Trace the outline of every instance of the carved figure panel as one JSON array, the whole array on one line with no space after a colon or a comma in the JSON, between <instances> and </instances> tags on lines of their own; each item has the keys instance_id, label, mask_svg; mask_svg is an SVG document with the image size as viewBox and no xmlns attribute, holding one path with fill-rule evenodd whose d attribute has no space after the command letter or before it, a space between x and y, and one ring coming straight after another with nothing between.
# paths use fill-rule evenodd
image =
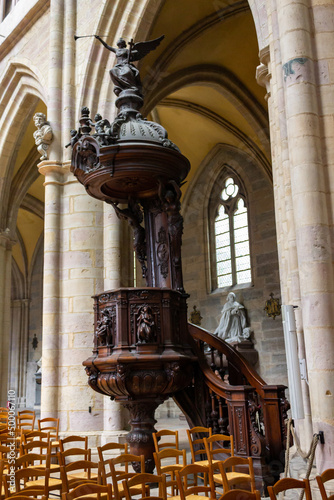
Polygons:
<instances>
[{"instance_id":1,"label":"carved figure panel","mask_svg":"<svg viewBox=\"0 0 334 500\"><path fill-rule=\"evenodd\" d=\"M139 309L139 315L137 321L137 337L138 343L143 343L141 342L147 343L156 341L156 327L153 316L151 307L146 304Z\"/></svg>"},{"instance_id":2,"label":"carved figure panel","mask_svg":"<svg viewBox=\"0 0 334 500\"><path fill-rule=\"evenodd\" d=\"M130 304L130 332L132 343L150 343L157 342L160 337L161 331L161 325L160 308L158 305L138 304Z\"/></svg>"},{"instance_id":3,"label":"carved figure panel","mask_svg":"<svg viewBox=\"0 0 334 500\"><path fill-rule=\"evenodd\" d=\"M162 227L161 227L158 233L157 246L157 252L158 264L160 268L160 272L165 280L168 274L169 260L169 252L167 240L167 235L166 230Z\"/></svg>"},{"instance_id":4,"label":"carved figure panel","mask_svg":"<svg viewBox=\"0 0 334 500\"><path fill-rule=\"evenodd\" d=\"M115 317L116 311L115 306L103 309L100 314L100 318L97 322L95 333L97 340L97 346L110 346L114 343L115 329Z\"/></svg>"}]
</instances>

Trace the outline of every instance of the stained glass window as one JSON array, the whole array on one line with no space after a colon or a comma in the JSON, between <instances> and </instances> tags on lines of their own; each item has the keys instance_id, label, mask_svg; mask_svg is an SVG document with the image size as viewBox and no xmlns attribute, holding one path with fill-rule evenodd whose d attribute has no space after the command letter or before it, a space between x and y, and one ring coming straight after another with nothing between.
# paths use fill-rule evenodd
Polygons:
<instances>
[{"instance_id":1,"label":"stained glass window","mask_svg":"<svg viewBox=\"0 0 334 500\"><path fill-rule=\"evenodd\" d=\"M248 211L238 185L232 177L228 177L225 181L223 190L221 192L218 210L214 223L215 243L216 270L217 284L218 288L251 282L251 271L250 252L248 222Z\"/></svg>"}]
</instances>

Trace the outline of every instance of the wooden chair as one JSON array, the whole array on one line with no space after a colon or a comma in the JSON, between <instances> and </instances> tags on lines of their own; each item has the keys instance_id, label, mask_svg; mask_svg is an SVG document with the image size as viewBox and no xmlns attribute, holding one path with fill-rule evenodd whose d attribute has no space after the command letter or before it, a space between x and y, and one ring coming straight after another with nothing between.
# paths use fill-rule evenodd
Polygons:
<instances>
[{"instance_id":1,"label":"wooden chair","mask_svg":"<svg viewBox=\"0 0 334 500\"><path fill-rule=\"evenodd\" d=\"M115 450L118 450L123 453L126 454L128 453L128 447L127 443L115 443L111 442L97 448L99 459L99 461L105 461L110 459L112 457L108 456L108 452Z\"/></svg>"},{"instance_id":2,"label":"wooden chair","mask_svg":"<svg viewBox=\"0 0 334 500\"><path fill-rule=\"evenodd\" d=\"M0 428L3 429L7 428L8 426L8 411L1 411L0 414Z\"/></svg>"},{"instance_id":3,"label":"wooden chair","mask_svg":"<svg viewBox=\"0 0 334 500\"><path fill-rule=\"evenodd\" d=\"M171 487L171 496L175 495L177 491L177 486L175 474L176 470L180 470L187 465L186 460L186 450L181 450L166 448L157 453L153 453L155 463L157 472L158 475L165 474L171 477L166 481L166 488ZM162 461L166 460L170 461L171 457L175 463L170 464L162 465ZM182 458L182 463L178 463L181 456Z\"/></svg>"},{"instance_id":4,"label":"wooden chair","mask_svg":"<svg viewBox=\"0 0 334 500\"><path fill-rule=\"evenodd\" d=\"M334 480L334 469L327 469L320 475L316 476L316 478L321 495L323 500L334 500L334 494L329 496L328 495L325 488L324 483L330 480Z\"/></svg>"},{"instance_id":5,"label":"wooden chair","mask_svg":"<svg viewBox=\"0 0 334 500\"><path fill-rule=\"evenodd\" d=\"M36 440L32 440L24 443L22 438L22 442L20 446L20 456L33 452L33 450L39 450L40 455L41 454L48 455L50 454L50 442L48 441Z\"/></svg>"},{"instance_id":6,"label":"wooden chair","mask_svg":"<svg viewBox=\"0 0 334 500\"><path fill-rule=\"evenodd\" d=\"M222 461L231 456L234 456L234 447L233 436L226 435L222 434L215 434L208 438L203 439L205 450L208 458L209 466L215 461ZM225 442L229 444L229 446L225 446ZM221 457L217 457L218 454Z\"/></svg>"},{"instance_id":7,"label":"wooden chair","mask_svg":"<svg viewBox=\"0 0 334 500\"><path fill-rule=\"evenodd\" d=\"M25 494L17 493L19 494L12 494L10 498L12 498L16 500L49 500L44 496L38 497L38 492L35 493L34 491L27 491L29 492L25 492Z\"/></svg>"},{"instance_id":8,"label":"wooden chair","mask_svg":"<svg viewBox=\"0 0 334 500\"><path fill-rule=\"evenodd\" d=\"M122 484L125 495L126 500L132 500L133 492L139 489L140 490L141 500L166 500L166 479L165 475L157 475L145 473L141 473L134 476L126 481L124 480ZM150 483L156 485L156 482L159 486L159 496L150 496L148 490Z\"/></svg>"},{"instance_id":9,"label":"wooden chair","mask_svg":"<svg viewBox=\"0 0 334 500\"><path fill-rule=\"evenodd\" d=\"M2 461L3 467L2 474L4 474L4 475L8 473L8 463L9 455L11 450L9 446L6 446L2 444L0 444L0 460Z\"/></svg>"},{"instance_id":10,"label":"wooden chair","mask_svg":"<svg viewBox=\"0 0 334 500\"><path fill-rule=\"evenodd\" d=\"M224 493L230 490L232 486L248 483L253 493L256 489L255 484L255 479L253 466L253 462L251 457L246 458L240 457L231 457L217 463L212 464L212 470L219 468L219 474L213 474L213 481L218 484L223 485ZM235 466L248 466L249 474L246 473L235 471ZM232 469L228 472L227 469Z\"/></svg>"},{"instance_id":11,"label":"wooden chair","mask_svg":"<svg viewBox=\"0 0 334 500\"><path fill-rule=\"evenodd\" d=\"M22 468L15 471L15 493L24 495L25 496L45 496L47 499L51 490L61 489L61 481L57 479L50 480L50 469L47 468L43 469ZM5 482L5 487L6 497L11 496L11 493L7 482Z\"/></svg>"},{"instance_id":12,"label":"wooden chair","mask_svg":"<svg viewBox=\"0 0 334 500\"><path fill-rule=\"evenodd\" d=\"M31 415L35 417L35 411L31 410L23 409L25 410L21 410L17 412L18 416L25 415Z\"/></svg>"},{"instance_id":13,"label":"wooden chair","mask_svg":"<svg viewBox=\"0 0 334 500\"><path fill-rule=\"evenodd\" d=\"M18 414L16 418L16 427L24 432L34 431L35 418L35 414L28 413L18 412Z\"/></svg>"},{"instance_id":14,"label":"wooden chair","mask_svg":"<svg viewBox=\"0 0 334 500\"><path fill-rule=\"evenodd\" d=\"M208 466L209 464L208 459L204 460L197 460L199 455L207 454L204 445L204 437L210 438L212 435L212 428L200 427L199 426L191 429L187 429L187 433L188 437L191 454L193 464ZM206 434L206 436L198 437L199 434Z\"/></svg>"},{"instance_id":15,"label":"wooden chair","mask_svg":"<svg viewBox=\"0 0 334 500\"><path fill-rule=\"evenodd\" d=\"M156 453L160 452L162 449L169 448L179 450L179 448L178 431L165 430L161 430L157 432L152 434ZM167 436L168 441L165 440L166 436ZM170 437L173 436L173 438Z\"/></svg>"},{"instance_id":16,"label":"wooden chair","mask_svg":"<svg viewBox=\"0 0 334 500\"><path fill-rule=\"evenodd\" d=\"M113 491L113 495L116 500L119 500L125 496L123 485L123 481L127 481L137 474L134 472L129 472L129 464L133 465L131 464L136 461L140 467L141 473L145 473L145 459L144 455L139 456L130 454L123 454L119 456L109 460L109 466L110 470L109 474L104 472L102 466L102 484L107 484L108 477L112 478ZM141 493L141 489L137 488L133 488L131 491L131 495L137 495ZM121 469L116 466L121 466Z\"/></svg>"},{"instance_id":17,"label":"wooden chair","mask_svg":"<svg viewBox=\"0 0 334 500\"><path fill-rule=\"evenodd\" d=\"M54 461L56 461L55 457L59 448L59 418L46 417L48 418L40 419L38 421L38 430L41 431L50 433L51 451L51 455Z\"/></svg>"},{"instance_id":18,"label":"wooden chair","mask_svg":"<svg viewBox=\"0 0 334 500\"><path fill-rule=\"evenodd\" d=\"M28 453L16 458L15 463L15 469L28 468L34 468L39 469L50 468L49 465L50 459L48 454L32 453Z\"/></svg>"},{"instance_id":19,"label":"wooden chair","mask_svg":"<svg viewBox=\"0 0 334 500\"><path fill-rule=\"evenodd\" d=\"M5 487L4 483L5 479L4 475L5 461L2 459L0 459L0 500L4 500L3 499L5 496Z\"/></svg>"},{"instance_id":20,"label":"wooden chair","mask_svg":"<svg viewBox=\"0 0 334 500\"><path fill-rule=\"evenodd\" d=\"M65 466L69 463L81 460L86 460L90 462L91 460L91 449L75 448L71 448L62 452L58 452L57 457L58 455L58 461L61 466ZM85 480L88 477L87 474L88 471L85 469L79 472L75 472L72 474L68 474L68 479L72 480L73 479ZM98 476L98 473L91 472L89 479L97 480Z\"/></svg>"},{"instance_id":21,"label":"wooden chair","mask_svg":"<svg viewBox=\"0 0 334 500\"><path fill-rule=\"evenodd\" d=\"M48 432L44 432L36 430L32 431L24 432L22 435L21 443L24 445L31 441L39 440L41 441L45 441L46 443L50 443L50 433Z\"/></svg>"},{"instance_id":22,"label":"wooden chair","mask_svg":"<svg viewBox=\"0 0 334 500\"><path fill-rule=\"evenodd\" d=\"M268 492L271 500L277 500L277 495L281 492L292 489L304 489L305 493L305 500L311 500L311 493L309 480L305 479L303 480L299 480L291 478L283 478L276 482L274 486L268 486Z\"/></svg>"},{"instance_id":23,"label":"wooden chair","mask_svg":"<svg viewBox=\"0 0 334 500\"><path fill-rule=\"evenodd\" d=\"M178 500L176 499L185 500L189 496L191 500L216 499L216 496L212 479L209 466L205 466L196 464L191 464L176 472L176 479L179 491L179 496L173 497L173 500ZM198 481L198 475L209 477L209 485L204 484L199 486ZM189 485L188 476L194 476L194 482ZM205 493L205 496L200 495L200 493Z\"/></svg>"},{"instance_id":24,"label":"wooden chair","mask_svg":"<svg viewBox=\"0 0 334 500\"><path fill-rule=\"evenodd\" d=\"M81 448L85 450L88 450L88 437L86 436L82 436L72 435L59 440L59 450L60 452L64 452L67 447L68 444L71 444L70 448ZM77 446L79 442L83 446ZM76 446L73 446L73 443L76 443Z\"/></svg>"},{"instance_id":25,"label":"wooden chair","mask_svg":"<svg viewBox=\"0 0 334 500\"><path fill-rule=\"evenodd\" d=\"M261 496L259 491L257 489L253 492L248 491L239 489L236 489L225 492L219 499L220 500L261 500Z\"/></svg>"},{"instance_id":26,"label":"wooden chair","mask_svg":"<svg viewBox=\"0 0 334 500\"><path fill-rule=\"evenodd\" d=\"M28 491L24 493L26 494L17 493L19 494L14 493L9 497L12 498L16 500L49 500L44 496L38 497L38 492L30 491Z\"/></svg>"},{"instance_id":27,"label":"wooden chair","mask_svg":"<svg viewBox=\"0 0 334 500\"><path fill-rule=\"evenodd\" d=\"M49 418L39 419L38 422L38 429L39 431L48 432L50 433L51 443L52 447L58 447L59 445L58 437L59 431L59 418L55 418L47 417Z\"/></svg>"},{"instance_id":28,"label":"wooden chair","mask_svg":"<svg viewBox=\"0 0 334 500\"><path fill-rule=\"evenodd\" d=\"M117 456L122 453L127 454L128 452L128 448L127 443L121 444L123 443L115 443L111 442L97 448L99 459L99 461L102 467L102 475L104 478L111 477L109 462L110 458L115 458L114 454L113 456L109 453L115 450L118 451ZM105 480L102 484L106 484Z\"/></svg>"},{"instance_id":29,"label":"wooden chair","mask_svg":"<svg viewBox=\"0 0 334 500\"><path fill-rule=\"evenodd\" d=\"M98 463L87 460L81 460L73 462L66 465L60 465L60 475L62 483L63 489L63 493L67 493L71 490L83 484L88 483L98 483L101 476L100 467ZM92 471L94 470L98 471L95 473Z\"/></svg>"},{"instance_id":30,"label":"wooden chair","mask_svg":"<svg viewBox=\"0 0 334 500\"><path fill-rule=\"evenodd\" d=\"M62 500L113 500L112 492L112 488L111 484L105 485L95 484L91 483L87 483L79 486L67 493L62 493Z\"/></svg>"}]
</instances>

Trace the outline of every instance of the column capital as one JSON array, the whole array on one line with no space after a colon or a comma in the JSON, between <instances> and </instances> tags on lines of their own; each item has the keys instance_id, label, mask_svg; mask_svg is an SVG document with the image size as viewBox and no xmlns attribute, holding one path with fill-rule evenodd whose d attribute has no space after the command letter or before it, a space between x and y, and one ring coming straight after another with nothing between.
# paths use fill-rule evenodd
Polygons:
<instances>
[{"instance_id":1,"label":"column capital","mask_svg":"<svg viewBox=\"0 0 334 500\"><path fill-rule=\"evenodd\" d=\"M17 241L16 239L8 228L3 231L0 231L0 246L4 247L7 250L11 250L14 245L15 245Z\"/></svg>"},{"instance_id":2,"label":"column capital","mask_svg":"<svg viewBox=\"0 0 334 500\"><path fill-rule=\"evenodd\" d=\"M270 66L270 52L269 45L260 50L259 56L260 62L259 66L257 66L256 71L256 79L258 84L266 89L267 93L265 97L267 101L270 96L270 81L271 77Z\"/></svg>"},{"instance_id":3,"label":"column capital","mask_svg":"<svg viewBox=\"0 0 334 500\"><path fill-rule=\"evenodd\" d=\"M44 160L37 165L40 174L44 175L46 178L45 184L49 183L64 184L64 176L68 175L70 171L70 161L63 162L51 160Z\"/></svg>"}]
</instances>

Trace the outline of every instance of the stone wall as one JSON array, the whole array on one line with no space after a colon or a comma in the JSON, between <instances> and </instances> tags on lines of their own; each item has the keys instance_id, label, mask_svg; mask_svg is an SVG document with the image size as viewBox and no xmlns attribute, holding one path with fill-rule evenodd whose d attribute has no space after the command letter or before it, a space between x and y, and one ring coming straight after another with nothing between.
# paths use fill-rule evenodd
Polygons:
<instances>
[{"instance_id":1,"label":"stone wall","mask_svg":"<svg viewBox=\"0 0 334 500\"><path fill-rule=\"evenodd\" d=\"M189 316L194 304L199 309L203 318L201 326L213 333L218 325L221 310L230 291L235 293L238 301L245 305L248 315L249 324L254 333L252 337L255 349L259 352L259 361L256 368L267 383L287 383L285 352L281 316L274 319L266 317L264 310L265 303L272 291L275 297L279 297L279 279L274 210L273 189L271 182L256 163L247 155L241 151L228 146L217 145L203 162L199 174L191 185L183 206L184 220L184 231L182 252L185 288L190 295L188 302ZM248 200L250 243L252 271L252 283L248 285L239 285L223 289L211 290L210 279L208 231L208 204L212 187L224 164L228 164L243 181L246 189Z\"/></svg>"}]
</instances>

